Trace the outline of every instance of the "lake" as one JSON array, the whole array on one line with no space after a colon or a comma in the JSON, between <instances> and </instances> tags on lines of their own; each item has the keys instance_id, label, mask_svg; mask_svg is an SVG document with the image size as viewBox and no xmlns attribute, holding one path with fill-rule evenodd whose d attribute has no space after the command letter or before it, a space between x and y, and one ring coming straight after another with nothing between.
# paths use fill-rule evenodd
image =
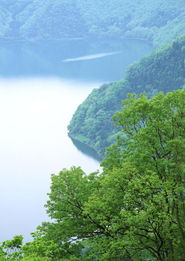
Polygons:
<instances>
[{"instance_id":1,"label":"lake","mask_svg":"<svg viewBox=\"0 0 185 261\"><path fill-rule=\"evenodd\" d=\"M67 135L67 126L78 105L86 98L93 88L97 88L103 83L119 79L123 76L126 66L152 51L152 47L145 42L133 40L94 40L90 39L82 40L74 40L39 42L0 42L0 118L1 122L0 137L0 204L1 208L0 217L0 241L9 239L16 234L23 234L26 240L30 239L29 233L34 231L41 222L48 219L45 213L44 206L50 186L50 177L52 173L57 173L64 168L68 168L75 165L80 166L88 173L99 169L99 162L83 150L77 149Z\"/></svg>"}]
</instances>

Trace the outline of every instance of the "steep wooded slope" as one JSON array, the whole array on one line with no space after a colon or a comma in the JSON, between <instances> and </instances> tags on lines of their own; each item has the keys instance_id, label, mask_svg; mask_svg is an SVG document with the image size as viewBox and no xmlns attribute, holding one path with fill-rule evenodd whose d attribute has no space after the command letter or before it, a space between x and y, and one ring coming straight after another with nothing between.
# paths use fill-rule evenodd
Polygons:
<instances>
[{"instance_id":1,"label":"steep wooded slope","mask_svg":"<svg viewBox=\"0 0 185 261\"><path fill-rule=\"evenodd\" d=\"M116 134L120 131L113 127L112 117L116 111L120 110L121 106L122 100L125 99L128 93L134 93L139 94L146 91L150 97L160 91L167 92L181 88L185 83L185 37L182 37L163 48L156 51L148 57L144 58L139 62L132 65L128 70L125 79L109 84L105 85L98 89L93 90L89 96L78 108L71 121L69 128L69 135L74 139L76 139L88 145L97 151L102 158L105 153L105 148L114 142Z\"/></svg>"}]
</instances>

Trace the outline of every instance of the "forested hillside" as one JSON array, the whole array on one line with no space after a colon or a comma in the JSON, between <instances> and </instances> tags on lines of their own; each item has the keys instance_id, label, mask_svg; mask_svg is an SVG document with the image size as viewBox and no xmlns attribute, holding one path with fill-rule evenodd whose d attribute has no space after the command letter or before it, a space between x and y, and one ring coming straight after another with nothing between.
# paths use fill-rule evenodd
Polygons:
<instances>
[{"instance_id":1,"label":"forested hillside","mask_svg":"<svg viewBox=\"0 0 185 261\"><path fill-rule=\"evenodd\" d=\"M103 0L30 0L0 0L0 25L1 37L7 38L30 39L50 39L73 38L92 36L113 37L140 38L149 40L155 44L159 45L173 39L177 36L185 32L185 9L183 0L157 0L153 1L145 0L141 1L135 0L131 1L125 0L111 0L109 1Z\"/></svg>"},{"instance_id":2,"label":"forested hillside","mask_svg":"<svg viewBox=\"0 0 185 261\"><path fill-rule=\"evenodd\" d=\"M69 128L69 134L72 138L80 141L88 145L96 151L102 158L105 154L105 148L114 142L116 136L119 132L119 128L114 128L114 124L111 119L115 112L120 110L121 106L122 100L126 98L128 93L134 93L139 94L142 92L147 92L150 97L160 91L167 92L181 88L185 83L185 37L181 37L167 46L156 51L148 57L144 58L139 62L132 65L127 71L125 79L109 84L105 85L98 89L95 89L83 103L78 108L71 121Z\"/></svg>"}]
</instances>

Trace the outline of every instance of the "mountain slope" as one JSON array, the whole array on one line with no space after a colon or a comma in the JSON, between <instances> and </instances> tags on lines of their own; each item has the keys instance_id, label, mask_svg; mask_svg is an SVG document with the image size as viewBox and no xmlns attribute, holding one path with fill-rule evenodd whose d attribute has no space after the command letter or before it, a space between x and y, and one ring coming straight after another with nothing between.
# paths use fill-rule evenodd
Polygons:
<instances>
[{"instance_id":1,"label":"mountain slope","mask_svg":"<svg viewBox=\"0 0 185 261\"><path fill-rule=\"evenodd\" d=\"M1 19L0 23L0 27L4 26L2 21L5 21L7 30L1 30L1 37L27 39L51 39L71 38L93 36L114 36L132 38L140 38L152 41L156 45L166 42L185 32L185 8L183 0L157 0L153 1L145 0L142 1L136 0L131 1L127 0L111 0L109 1L101 0L27 0L1 0L0 7L4 9L4 15L8 12L8 16L6 15L6 19ZM8 19L9 15L12 20Z\"/></svg>"},{"instance_id":2,"label":"mountain slope","mask_svg":"<svg viewBox=\"0 0 185 261\"><path fill-rule=\"evenodd\" d=\"M98 89L93 90L89 96L78 108L71 121L69 128L69 135L74 139L81 141L92 148L102 157L105 155L105 148L114 142L115 138L119 131L119 130L113 127L112 117L116 111L120 110L121 106L122 100L125 99L128 93L134 93L139 94L142 92L147 92L150 97L160 91L167 92L181 88L185 83L185 36L178 39L165 47L158 50L153 53L148 57L144 58L139 62L132 65L128 70L125 79L109 84L105 85Z\"/></svg>"}]
</instances>

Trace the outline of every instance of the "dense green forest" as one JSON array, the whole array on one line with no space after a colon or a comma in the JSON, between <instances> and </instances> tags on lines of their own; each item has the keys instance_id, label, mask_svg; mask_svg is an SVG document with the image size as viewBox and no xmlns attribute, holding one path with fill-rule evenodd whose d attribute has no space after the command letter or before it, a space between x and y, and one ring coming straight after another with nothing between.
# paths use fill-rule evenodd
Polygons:
<instances>
[{"instance_id":1,"label":"dense green forest","mask_svg":"<svg viewBox=\"0 0 185 261\"><path fill-rule=\"evenodd\" d=\"M132 65L128 68L125 78L93 90L89 96L78 108L69 125L69 133L70 137L83 143L94 149L102 160L102 170L91 173L86 173L79 167L72 167L52 176L49 198L45 206L51 221L40 224L32 235L33 241L24 244L22 235L17 235L12 239L0 243L0 261L124 261L185 261L185 162L185 35L155 51L151 55ZM183 0L130 1L126 0L10 0L0 0L0 39L37 40L88 37L113 37L138 38L148 40L158 46L175 38L185 32L185 8Z\"/></svg>"},{"instance_id":2,"label":"dense green forest","mask_svg":"<svg viewBox=\"0 0 185 261\"><path fill-rule=\"evenodd\" d=\"M102 163L103 169L102 173L95 172L88 175L77 166L70 169L64 169L58 174L52 176L51 190L49 194L49 199L46 205L47 212L53 221L41 224L33 235L33 241L22 245L22 236L17 236L0 244L0 260L45 261L116 261L120 260L137 261L180 261L185 260L184 246L185 242L185 225L184 221L185 215L185 170L184 166L185 150L185 90L177 90L167 94L160 93L149 100L144 94L138 98L133 94L123 102L122 110L114 115L114 119L126 138L120 138L116 144L109 148L109 153Z\"/></svg>"},{"instance_id":3,"label":"dense green forest","mask_svg":"<svg viewBox=\"0 0 185 261\"><path fill-rule=\"evenodd\" d=\"M95 0L22 0L0 0L0 36L4 38L31 39L50 39L73 38L92 36L101 36L133 38L140 38L148 40L152 42L156 45L167 42L171 40L185 32L185 9L183 0L157 0L153 1L145 0L142 1L136 0L131 1L125 0Z\"/></svg>"},{"instance_id":4,"label":"dense green forest","mask_svg":"<svg viewBox=\"0 0 185 261\"><path fill-rule=\"evenodd\" d=\"M114 142L116 137L119 133L119 127L114 128L114 124L111 119L115 112L120 110L121 106L122 100L126 98L128 93L134 93L139 94L146 91L150 97L160 91L167 92L181 88L185 83L185 38L184 36L169 44L153 52L151 55L132 65L130 67L127 71L125 78L119 81L104 85L98 89L94 89L87 99L79 106L73 117L69 126L69 134L72 138L80 141L94 149L100 156L100 158L103 158L105 154L105 148Z\"/></svg>"}]
</instances>

